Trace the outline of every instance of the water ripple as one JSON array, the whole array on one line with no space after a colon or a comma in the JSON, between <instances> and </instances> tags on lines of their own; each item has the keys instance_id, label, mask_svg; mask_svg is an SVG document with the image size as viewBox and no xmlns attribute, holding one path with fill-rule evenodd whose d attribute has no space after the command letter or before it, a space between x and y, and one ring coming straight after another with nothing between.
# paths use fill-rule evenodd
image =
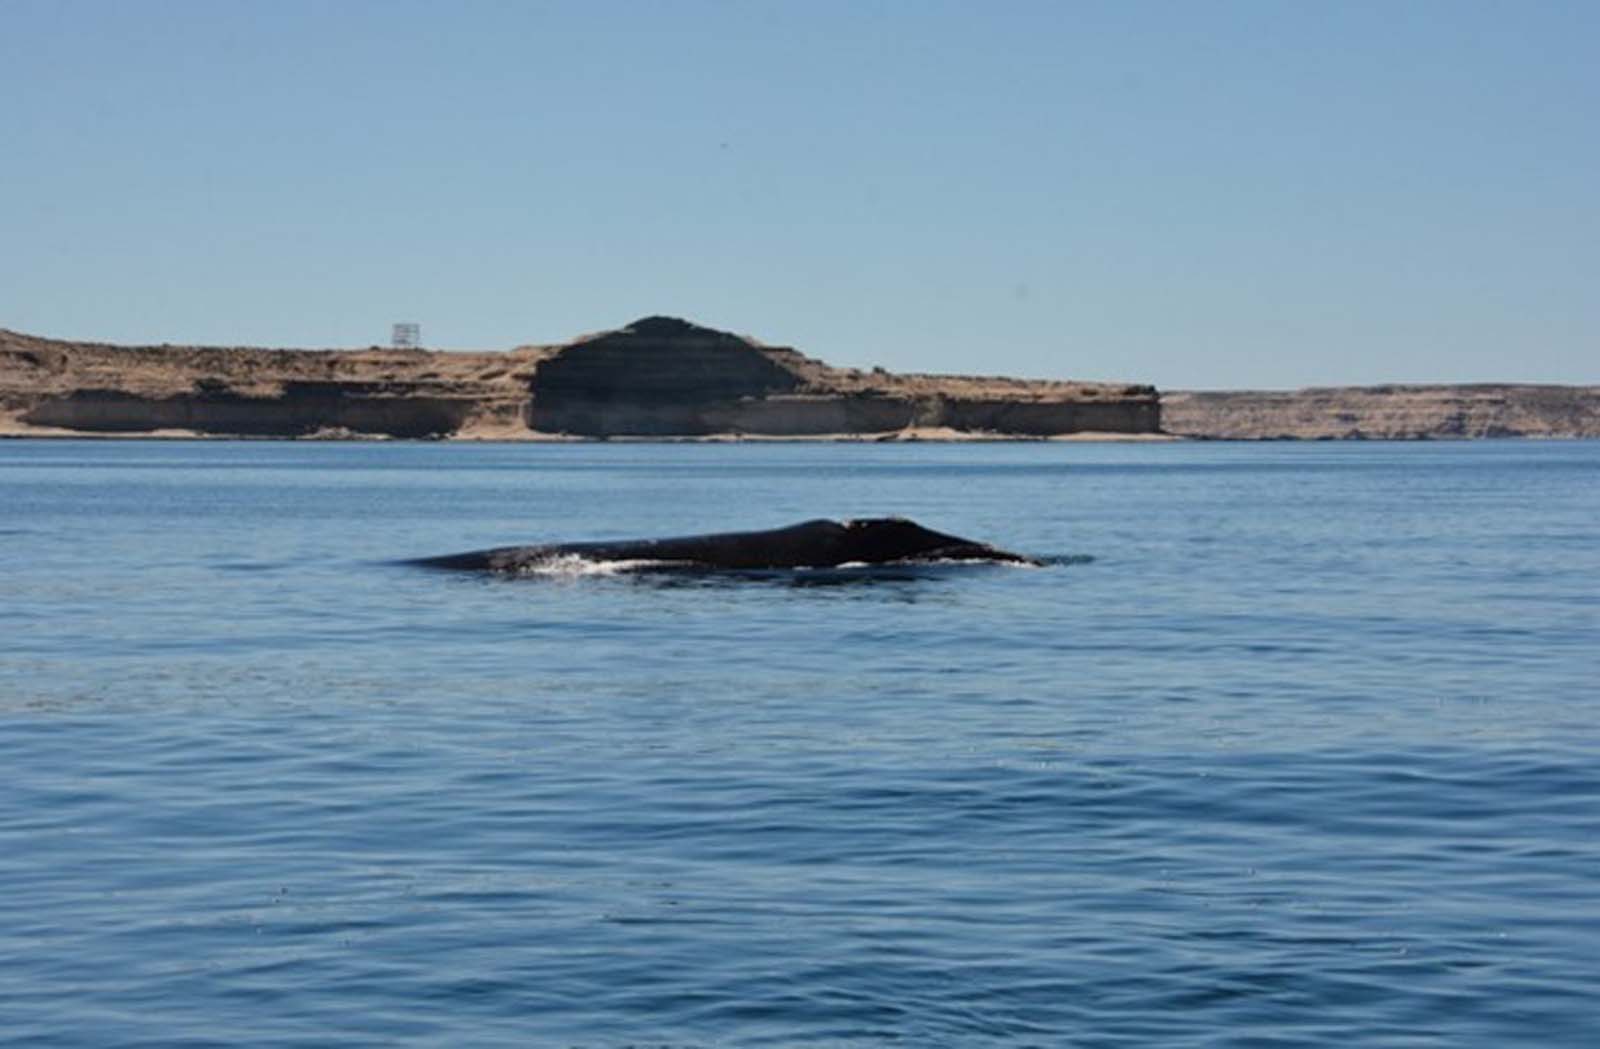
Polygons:
<instances>
[{"instance_id":1,"label":"water ripple","mask_svg":"<svg viewBox=\"0 0 1600 1049\"><path fill-rule=\"evenodd\" d=\"M1600 966L1600 800L1596 572L1600 461L1593 446L729 449L176 446L67 444L3 449L14 557L0 583L0 942L5 1040L42 1045L1058 1046L1589 1045ZM453 579L379 563L412 550L468 548L526 534L637 534L641 499L662 533L703 530L705 515L901 512L1019 549L1084 551L1043 572L931 569L833 585L683 578L535 583Z\"/></svg>"}]
</instances>

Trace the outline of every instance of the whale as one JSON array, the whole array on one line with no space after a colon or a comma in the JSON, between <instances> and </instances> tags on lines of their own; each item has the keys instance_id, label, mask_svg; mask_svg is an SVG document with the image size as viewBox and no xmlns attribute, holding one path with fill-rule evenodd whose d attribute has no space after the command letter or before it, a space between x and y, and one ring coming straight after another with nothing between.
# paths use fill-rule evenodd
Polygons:
<instances>
[{"instance_id":1,"label":"whale","mask_svg":"<svg viewBox=\"0 0 1600 1049\"><path fill-rule=\"evenodd\" d=\"M903 517L842 520L818 519L770 530L718 533L667 538L551 543L493 548L418 559L410 563L430 568L515 575L527 573L574 558L588 562L622 562L637 570L707 570L750 571L969 561L1037 565L1044 562L980 542L931 530Z\"/></svg>"}]
</instances>

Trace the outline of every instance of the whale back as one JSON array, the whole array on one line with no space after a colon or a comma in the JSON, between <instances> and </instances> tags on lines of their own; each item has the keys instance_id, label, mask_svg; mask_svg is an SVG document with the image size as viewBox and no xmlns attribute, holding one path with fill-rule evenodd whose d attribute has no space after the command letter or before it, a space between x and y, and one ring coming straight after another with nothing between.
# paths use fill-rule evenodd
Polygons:
<instances>
[{"instance_id":1,"label":"whale back","mask_svg":"<svg viewBox=\"0 0 1600 1049\"><path fill-rule=\"evenodd\" d=\"M842 563L845 558L846 528L837 521L818 519L778 529L626 541L560 544L546 549L555 555L575 555L591 560L652 562L667 565L696 565L728 569L788 568Z\"/></svg>"},{"instance_id":2,"label":"whale back","mask_svg":"<svg viewBox=\"0 0 1600 1049\"><path fill-rule=\"evenodd\" d=\"M783 569L938 560L986 560L1031 563L1030 559L955 536L939 533L902 518L870 518L841 522L818 518L779 529L635 540L597 541L505 547L423 559L414 563L436 568L507 573L524 572L569 556L593 562L634 562L643 567L739 570Z\"/></svg>"},{"instance_id":3,"label":"whale back","mask_svg":"<svg viewBox=\"0 0 1600 1049\"><path fill-rule=\"evenodd\" d=\"M891 517L851 520L844 523L851 545L859 554L852 559L871 564L894 561L979 560L1028 562L1032 560L988 545L932 530L905 518Z\"/></svg>"}]
</instances>

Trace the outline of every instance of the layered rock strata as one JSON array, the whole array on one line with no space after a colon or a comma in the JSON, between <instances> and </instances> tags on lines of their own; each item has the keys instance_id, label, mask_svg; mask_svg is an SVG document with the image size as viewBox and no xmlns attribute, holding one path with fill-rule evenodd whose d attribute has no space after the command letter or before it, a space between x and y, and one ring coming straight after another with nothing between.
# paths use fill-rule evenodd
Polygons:
<instances>
[{"instance_id":1,"label":"layered rock strata","mask_svg":"<svg viewBox=\"0 0 1600 1049\"><path fill-rule=\"evenodd\" d=\"M1600 438L1600 387L1502 384L1474 385L1397 385L1339 388L1314 388L1295 391L1179 391L1166 393L1162 399L1163 425L1173 435L1217 439L1458 439L1495 437Z\"/></svg>"},{"instance_id":2,"label":"layered rock strata","mask_svg":"<svg viewBox=\"0 0 1600 1049\"><path fill-rule=\"evenodd\" d=\"M134 434L163 431L226 436L291 437L352 434L436 438L471 428L519 428L525 415L528 379L539 355L529 350L502 354L451 354L385 350L329 351L167 346L131 347L49 340L0 330L0 422L13 432L72 432L90 434Z\"/></svg>"},{"instance_id":3,"label":"layered rock strata","mask_svg":"<svg viewBox=\"0 0 1600 1049\"><path fill-rule=\"evenodd\" d=\"M1034 436L1062 435L1080 432L1153 433L1159 429L1159 407L1153 387L949 376L907 375L834 368L786 347L773 347L671 318L647 318L621 330L578 340L556 350L533 375L530 423L535 430L591 436L657 436L731 434L801 436L889 433L921 428Z\"/></svg>"},{"instance_id":4,"label":"layered rock strata","mask_svg":"<svg viewBox=\"0 0 1600 1049\"><path fill-rule=\"evenodd\" d=\"M883 435L927 430L1037 437L1082 433L1151 434L1160 431L1160 404L1152 386L917 375L834 368L800 353L670 318L651 317L623 328L552 346L529 346L502 353L452 353L374 349L353 351L186 347L128 347L49 340L0 330L0 428L13 434L185 434L275 437L364 436L536 439L542 436L610 437Z\"/></svg>"}]
</instances>

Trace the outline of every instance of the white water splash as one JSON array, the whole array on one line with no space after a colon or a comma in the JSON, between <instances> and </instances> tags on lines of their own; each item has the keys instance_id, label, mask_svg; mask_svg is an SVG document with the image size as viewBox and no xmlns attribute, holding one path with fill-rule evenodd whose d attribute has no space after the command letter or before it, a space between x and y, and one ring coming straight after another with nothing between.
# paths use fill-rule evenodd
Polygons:
<instances>
[{"instance_id":1,"label":"white water splash","mask_svg":"<svg viewBox=\"0 0 1600 1049\"><path fill-rule=\"evenodd\" d=\"M669 567L679 562L645 559L594 560L575 554L562 554L519 566L515 574L519 576L566 578L603 577L619 575L655 568Z\"/></svg>"}]
</instances>

